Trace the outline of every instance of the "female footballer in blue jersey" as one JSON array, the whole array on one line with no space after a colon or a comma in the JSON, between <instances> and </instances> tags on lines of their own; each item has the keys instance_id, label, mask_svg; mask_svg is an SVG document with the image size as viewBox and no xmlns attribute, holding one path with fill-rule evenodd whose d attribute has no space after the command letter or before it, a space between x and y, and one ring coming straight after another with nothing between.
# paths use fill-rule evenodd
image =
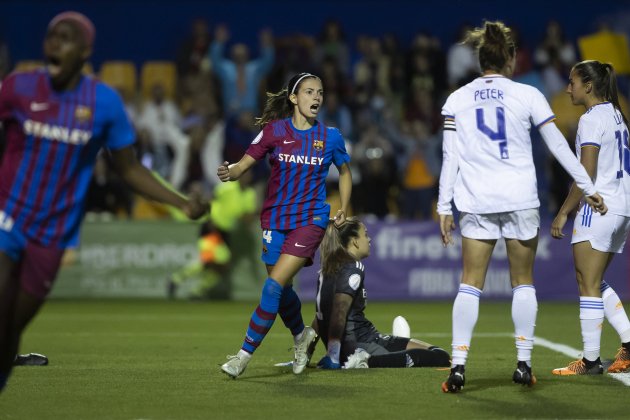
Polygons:
<instances>
[{"instance_id":1,"label":"female footballer in blue jersey","mask_svg":"<svg viewBox=\"0 0 630 420\"><path fill-rule=\"evenodd\" d=\"M103 147L109 152L118 174L136 191L150 198L179 208L192 218L198 218L208 212L208 205L185 197L168 189L137 161L132 147L135 136L120 99L113 89L96 80L81 73L84 64L91 55L95 33L94 25L86 16L75 12L64 12L51 19L44 42L46 69L10 74L0 88L0 119L6 142L0 166L0 390L5 386L17 353L22 332L43 304L53 284L65 249L77 245L84 201L97 154Z\"/></svg>"},{"instance_id":2,"label":"female footballer in blue jersey","mask_svg":"<svg viewBox=\"0 0 630 420\"><path fill-rule=\"evenodd\" d=\"M576 64L570 73L567 91L573 104L584 106L586 112L580 117L576 141L576 151L588 173L595 181L595 186L608 205L607 214L594 214L588 206L582 205L578 211L574 223L572 241L575 268L580 296L580 320L583 342L583 357L564 367L552 370L555 375L591 375L604 373L600 357L601 327L605 316L619 334L622 345L607 372L616 373L630 371L630 323L617 294L603 279L606 270L615 255L622 253L630 228L630 158L628 122L620 107L615 73L611 64L588 60ZM562 230L571 211L578 206L582 197L574 184L552 224L551 233L554 238L560 239L564 236Z\"/></svg>"},{"instance_id":3,"label":"female footballer in blue jersey","mask_svg":"<svg viewBox=\"0 0 630 420\"><path fill-rule=\"evenodd\" d=\"M234 379L242 374L256 349L261 343L279 314L294 337L295 347L294 374L301 374L308 362L307 347L317 337L312 327L305 327L301 314L301 302L292 287L292 279L303 266L312 264L312 259L323 237L329 221L330 206L326 202L326 188L325 181L330 165L334 164L340 172L339 183L341 207L334 218L334 223L341 225L345 219L352 187L349 159L341 133L335 128L327 127L315 119L323 103L323 88L320 78L310 73L300 73L291 78L286 88L275 94L269 93L263 114L257 123L263 128L239 162L232 164L224 163L217 171L218 177L224 182L236 180L259 160L267 157L272 168L261 216L263 251L262 259L266 265L268 276L263 287L260 303L252 315L241 350L221 366L222 371Z\"/></svg>"}]
</instances>

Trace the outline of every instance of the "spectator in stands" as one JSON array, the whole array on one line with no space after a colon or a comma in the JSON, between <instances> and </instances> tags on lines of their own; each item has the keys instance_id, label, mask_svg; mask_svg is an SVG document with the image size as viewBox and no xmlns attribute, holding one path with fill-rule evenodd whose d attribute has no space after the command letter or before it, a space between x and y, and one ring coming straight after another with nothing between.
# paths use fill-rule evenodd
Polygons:
<instances>
[{"instance_id":1,"label":"spectator in stands","mask_svg":"<svg viewBox=\"0 0 630 420\"><path fill-rule=\"evenodd\" d=\"M225 140L225 123L217 112L210 112L204 116L205 132L205 137L201 146L199 158L202 164L201 166L204 177L204 183L212 188L218 183L216 176L216 171L223 161L223 152Z\"/></svg>"},{"instance_id":2,"label":"spectator in stands","mask_svg":"<svg viewBox=\"0 0 630 420\"><path fill-rule=\"evenodd\" d=\"M261 82L271 70L274 63L274 53L273 37L270 30L263 30L260 34L260 43L261 53L259 59L250 59L249 47L239 42L231 47L231 59L224 58L225 45L231 35L225 25L220 25L216 28L214 41L211 45L209 52L213 70L221 83L223 99L223 112L227 118L243 112L256 113L259 109L259 94Z\"/></svg>"},{"instance_id":3,"label":"spectator in stands","mask_svg":"<svg viewBox=\"0 0 630 420\"><path fill-rule=\"evenodd\" d=\"M544 39L537 47L534 53L534 59L535 63L541 72L545 87L547 98L551 98L557 93L563 91L566 85L565 76L573 64L576 60L576 53L575 48L572 43L565 38L562 28L559 22L552 20L547 23Z\"/></svg>"},{"instance_id":4,"label":"spectator in stands","mask_svg":"<svg viewBox=\"0 0 630 420\"><path fill-rule=\"evenodd\" d=\"M349 102L349 95L351 94L352 88L350 81L346 75L341 71L337 62L334 57L324 57L323 61L317 63L321 69L321 75L323 83L327 86L327 94L332 91L337 92L340 97L340 100L345 103Z\"/></svg>"},{"instance_id":5,"label":"spectator in stands","mask_svg":"<svg viewBox=\"0 0 630 420\"><path fill-rule=\"evenodd\" d=\"M105 154L99 153L96 159L94 170L87 194L85 208L88 218L91 215L96 215L102 218L111 218L119 216L131 217L133 201L130 192L126 186L109 167L109 163Z\"/></svg>"},{"instance_id":6,"label":"spectator in stands","mask_svg":"<svg viewBox=\"0 0 630 420\"><path fill-rule=\"evenodd\" d=\"M429 71L432 76L433 84L434 88L432 92L435 100L441 101L442 97L448 87L447 81L446 60L446 56L442 50L440 42L438 38L428 33L420 32L414 38L412 42L411 48L408 54L408 78L413 80L413 70L414 64L419 64L414 62L413 57L417 55L425 57L429 67Z\"/></svg>"},{"instance_id":7,"label":"spectator in stands","mask_svg":"<svg viewBox=\"0 0 630 420\"><path fill-rule=\"evenodd\" d=\"M437 179L440 170L436 147L439 143L432 137L427 124L419 120L409 122L404 120L401 131L406 140L406 152L402 155L406 158L401 169L401 217L406 219L431 220L433 213L433 202L435 195Z\"/></svg>"},{"instance_id":8,"label":"spectator in stands","mask_svg":"<svg viewBox=\"0 0 630 420\"><path fill-rule=\"evenodd\" d=\"M389 140L381 133L377 124L373 122L368 125L360 135L359 139L353 149L353 160L358 166L361 175L361 184L357 186L355 212L369 214L380 219L385 218L391 211L388 205L390 190L396 179L396 164L393 146Z\"/></svg>"},{"instance_id":9,"label":"spectator in stands","mask_svg":"<svg viewBox=\"0 0 630 420\"><path fill-rule=\"evenodd\" d=\"M255 123L255 117L250 111L243 111L229 118L225 121L224 140L224 145L222 153L223 161L238 161L243 155L250 145L252 140L258 132L258 128ZM269 172L269 165L263 160L255 163L252 169L254 179L258 180L266 178Z\"/></svg>"},{"instance_id":10,"label":"spectator in stands","mask_svg":"<svg viewBox=\"0 0 630 420\"><path fill-rule=\"evenodd\" d=\"M517 50L516 55L516 68L514 74L514 79L517 79L522 76L532 71L533 67L533 54L530 48L525 41L517 27L513 27L513 35Z\"/></svg>"},{"instance_id":11,"label":"spectator in stands","mask_svg":"<svg viewBox=\"0 0 630 420\"><path fill-rule=\"evenodd\" d=\"M164 88L161 84L157 83L152 87L150 100L145 102L138 120L138 126L148 132L154 154L153 169L166 179L177 188L181 187L186 179L189 160L189 152L190 138L181 130L181 115L175 103L166 97Z\"/></svg>"},{"instance_id":12,"label":"spectator in stands","mask_svg":"<svg viewBox=\"0 0 630 420\"><path fill-rule=\"evenodd\" d=\"M362 88L368 97L368 104L377 96L387 96L390 91L390 87L389 83L390 77L390 58L383 53L381 42L377 37L368 37L364 39L359 39L362 55L355 64L353 69L355 86Z\"/></svg>"},{"instance_id":13,"label":"spectator in stands","mask_svg":"<svg viewBox=\"0 0 630 420\"><path fill-rule=\"evenodd\" d=\"M346 139L349 140L353 139L353 124L352 115L350 109L340 101L341 99L337 91L333 90L327 90L326 95L326 101L319 114L319 119L328 126L337 128L344 133Z\"/></svg>"},{"instance_id":14,"label":"spectator in stands","mask_svg":"<svg viewBox=\"0 0 630 420\"><path fill-rule=\"evenodd\" d=\"M459 30L456 43L452 44L448 50L447 55L447 65L448 83L451 90L461 86L472 80L480 74L479 64L472 47L463 42L465 36L472 27L468 24L462 24Z\"/></svg>"},{"instance_id":15,"label":"spectator in stands","mask_svg":"<svg viewBox=\"0 0 630 420\"><path fill-rule=\"evenodd\" d=\"M440 128L440 116L436 109L434 101L430 91L426 89L426 85L422 82L427 82L427 79L419 78L415 80L419 83L410 86L409 93L409 98L406 104L404 112L404 117L409 121L419 120L425 123L431 133L435 133Z\"/></svg>"},{"instance_id":16,"label":"spectator in stands","mask_svg":"<svg viewBox=\"0 0 630 420\"><path fill-rule=\"evenodd\" d=\"M176 62L178 75L182 78L190 75L194 75L210 71L210 61L208 57L207 52L211 42L211 37L208 24L206 20L202 18L195 18L192 23L190 37L184 41L177 54L177 58Z\"/></svg>"},{"instance_id":17,"label":"spectator in stands","mask_svg":"<svg viewBox=\"0 0 630 420\"><path fill-rule=\"evenodd\" d=\"M325 23L317 42L316 51L316 62L320 63L324 62L327 58L333 59L344 76L348 76L350 71L350 51L344 35L343 30L339 21L331 19ZM325 83L328 89L335 88Z\"/></svg>"}]
</instances>

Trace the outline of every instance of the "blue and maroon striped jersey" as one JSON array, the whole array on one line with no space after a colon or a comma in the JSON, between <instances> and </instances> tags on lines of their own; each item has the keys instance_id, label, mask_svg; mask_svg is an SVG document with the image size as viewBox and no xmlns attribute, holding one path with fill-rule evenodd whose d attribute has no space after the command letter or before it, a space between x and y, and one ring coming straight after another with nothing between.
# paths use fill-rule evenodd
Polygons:
<instances>
[{"instance_id":1,"label":"blue and maroon striped jersey","mask_svg":"<svg viewBox=\"0 0 630 420\"><path fill-rule=\"evenodd\" d=\"M68 247L78 244L79 227L83 214L83 203L91 177L97 153L103 146L112 150L124 148L132 144L135 136L119 96L113 89L90 77L84 76L75 90L64 92L56 92L51 88L49 76L45 70L15 73L7 77L0 88L0 117L5 133L6 145L0 169L0 219L5 219L5 226L19 229L27 238L45 246Z\"/></svg>"},{"instance_id":2,"label":"blue and maroon striped jersey","mask_svg":"<svg viewBox=\"0 0 630 420\"><path fill-rule=\"evenodd\" d=\"M253 141L246 153L258 161L268 155L271 168L271 173L261 215L261 225L263 229L288 230L311 224L326 228L329 219L330 205L326 203L326 187L325 182L331 163L339 167L350 160L345 148L345 143L338 129L329 127L319 122L307 130L297 130L289 118L270 122Z\"/></svg>"}]
</instances>

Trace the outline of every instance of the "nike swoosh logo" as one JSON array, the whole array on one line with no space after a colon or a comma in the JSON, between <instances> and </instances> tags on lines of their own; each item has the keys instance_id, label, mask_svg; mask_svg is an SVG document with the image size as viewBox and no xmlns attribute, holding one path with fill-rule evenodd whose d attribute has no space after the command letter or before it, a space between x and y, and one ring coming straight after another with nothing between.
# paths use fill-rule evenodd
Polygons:
<instances>
[{"instance_id":1,"label":"nike swoosh logo","mask_svg":"<svg viewBox=\"0 0 630 420\"><path fill-rule=\"evenodd\" d=\"M290 144L296 142L294 141L290 141L284 140L283 143L286 144Z\"/></svg>"},{"instance_id":2,"label":"nike swoosh logo","mask_svg":"<svg viewBox=\"0 0 630 420\"><path fill-rule=\"evenodd\" d=\"M31 102L30 106L30 110L33 112L37 112L46 110L51 106L47 103L45 103Z\"/></svg>"},{"instance_id":3,"label":"nike swoosh logo","mask_svg":"<svg viewBox=\"0 0 630 420\"><path fill-rule=\"evenodd\" d=\"M295 245L296 247L300 247L303 248L307 246L303 245L302 245L296 242Z\"/></svg>"}]
</instances>

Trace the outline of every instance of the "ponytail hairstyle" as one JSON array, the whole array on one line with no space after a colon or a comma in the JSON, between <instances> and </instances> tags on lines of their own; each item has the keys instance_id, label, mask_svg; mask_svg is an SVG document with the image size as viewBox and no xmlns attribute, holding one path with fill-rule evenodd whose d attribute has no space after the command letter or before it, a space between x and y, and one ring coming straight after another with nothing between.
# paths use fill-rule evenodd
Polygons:
<instances>
[{"instance_id":1,"label":"ponytail hairstyle","mask_svg":"<svg viewBox=\"0 0 630 420\"><path fill-rule=\"evenodd\" d=\"M592 86L594 97L611 102L621 115L626 125L628 125L628 121L621 109L620 105L616 78L616 74L612 65L608 63L604 63L594 60L586 60L576 64L573 68L572 71L579 76L583 84L590 82Z\"/></svg>"},{"instance_id":2,"label":"ponytail hairstyle","mask_svg":"<svg viewBox=\"0 0 630 420\"><path fill-rule=\"evenodd\" d=\"M292 116L295 105L291 102L289 98L291 94L297 94L297 93L302 82L306 79L310 78L319 79L318 76L308 73L299 73L291 78L285 88L276 93L267 92L267 98L262 115L261 117L257 118L255 123L262 128L268 123L274 120L287 118Z\"/></svg>"},{"instance_id":3,"label":"ponytail hairstyle","mask_svg":"<svg viewBox=\"0 0 630 420\"><path fill-rule=\"evenodd\" d=\"M480 66L482 71L491 70L501 73L510 60L513 58L516 52L516 48L511 29L503 23L499 21L491 22L485 21L482 28L476 28L468 32L465 37L463 42L473 45L478 54Z\"/></svg>"},{"instance_id":4,"label":"ponytail hairstyle","mask_svg":"<svg viewBox=\"0 0 630 420\"><path fill-rule=\"evenodd\" d=\"M322 267L321 271L324 276L335 274L341 268L344 263L355 261L355 259L347 250L351 240L359 237L359 232L362 225L361 221L353 217L348 217L341 226L336 226L333 221L329 222L324 237L320 246L320 258Z\"/></svg>"}]
</instances>

